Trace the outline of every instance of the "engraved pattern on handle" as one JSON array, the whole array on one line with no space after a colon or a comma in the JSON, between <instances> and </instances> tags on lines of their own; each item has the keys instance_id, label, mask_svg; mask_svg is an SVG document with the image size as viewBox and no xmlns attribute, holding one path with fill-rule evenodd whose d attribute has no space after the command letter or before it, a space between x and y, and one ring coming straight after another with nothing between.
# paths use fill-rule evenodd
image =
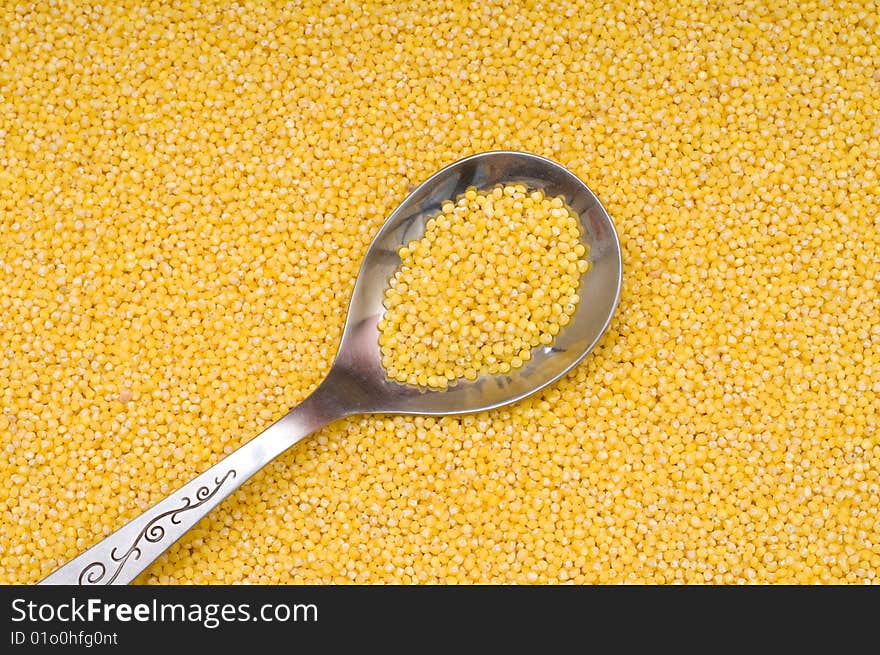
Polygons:
<instances>
[{"instance_id":1,"label":"engraved pattern on handle","mask_svg":"<svg viewBox=\"0 0 880 655\"><path fill-rule=\"evenodd\" d=\"M182 506L162 513L150 520L138 535L127 551L121 554L117 553L119 547L114 547L110 553L110 558L113 564L97 561L91 562L82 569L78 577L78 584L83 585L97 585L102 584L109 585L114 582L130 559L138 560L142 552L139 546L142 540L151 543L159 543L166 534L166 529L160 522L169 517L170 522L175 525L180 524L180 514L196 508L207 502L217 494L227 479L234 479L237 474L234 469L230 469L222 478L218 476L214 480L215 485L212 491L208 486L200 486L195 493L195 501L189 496L184 497ZM105 581L108 570L108 564L116 566L111 577Z\"/></svg>"},{"instance_id":2,"label":"engraved pattern on handle","mask_svg":"<svg viewBox=\"0 0 880 655\"><path fill-rule=\"evenodd\" d=\"M124 525L40 581L39 585L111 585L128 584L215 507L264 466L304 437L334 420L352 413L343 402L337 386L348 379L331 374L323 383L286 415L176 491Z\"/></svg>"}]
</instances>

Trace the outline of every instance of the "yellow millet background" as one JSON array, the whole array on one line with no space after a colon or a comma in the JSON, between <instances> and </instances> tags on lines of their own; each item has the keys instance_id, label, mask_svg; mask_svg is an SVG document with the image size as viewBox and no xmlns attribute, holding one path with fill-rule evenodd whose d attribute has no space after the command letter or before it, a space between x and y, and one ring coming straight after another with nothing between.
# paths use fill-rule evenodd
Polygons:
<instances>
[{"instance_id":1,"label":"yellow millet background","mask_svg":"<svg viewBox=\"0 0 880 655\"><path fill-rule=\"evenodd\" d=\"M33 583L250 438L307 394L329 369L361 257L375 232L412 186L461 156L493 148L521 149L554 158L586 180L604 201L620 232L626 271L620 308L601 346L566 378L534 398L495 412L456 418L354 417L324 429L267 467L145 572L142 582L876 582L880 565L880 326L880 179L880 12L875 2L460 2L320 2L294 4L114 2L1 3L0 20L0 582Z\"/></svg>"}]
</instances>

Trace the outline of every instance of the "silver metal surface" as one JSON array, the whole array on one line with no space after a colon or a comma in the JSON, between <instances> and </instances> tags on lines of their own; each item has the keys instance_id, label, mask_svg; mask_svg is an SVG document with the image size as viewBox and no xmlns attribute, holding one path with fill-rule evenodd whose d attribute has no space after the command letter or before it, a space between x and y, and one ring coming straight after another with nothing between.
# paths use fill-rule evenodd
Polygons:
<instances>
[{"instance_id":1,"label":"silver metal surface","mask_svg":"<svg viewBox=\"0 0 880 655\"><path fill-rule=\"evenodd\" d=\"M177 491L44 579L40 584L127 584L220 502L272 459L312 432L340 417L361 413L393 413L439 415L467 413L492 409L517 401L553 383L577 364L596 344L607 327L618 304L622 279L621 250L614 226L598 199L583 182L562 166L536 155L498 150L471 156L442 169L415 189L390 216L369 247L357 279L337 357L326 378L311 395L272 426ZM422 236L426 220L439 212L442 201L455 198L471 185L480 189L517 181L553 196L562 195L580 218L583 242L588 245L591 268L582 278L579 293L582 298L570 323L559 334L551 345L532 350L532 359L524 366L505 375L481 376L473 382L459 381L445 390L426 390L388 380L380 363L377 324L384 314L383 293L399 262L398 247Z\"/></svg>"}]
</instances>

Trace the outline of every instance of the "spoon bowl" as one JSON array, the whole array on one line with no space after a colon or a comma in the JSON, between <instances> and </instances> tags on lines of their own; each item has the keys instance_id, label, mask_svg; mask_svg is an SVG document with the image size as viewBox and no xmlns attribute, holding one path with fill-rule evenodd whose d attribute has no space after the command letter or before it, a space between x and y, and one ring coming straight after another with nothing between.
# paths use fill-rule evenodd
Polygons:
<instances>
[{"instance_id":1,"label":"spoon bowl","mask_svg":"<svg viewBox=\"0 0 880 655\"><path fill-rule=\"evenodd\" d=\"M447 166L416 188L390 216L369 247L357 279L337 356L326 378L308 397L272 425L213 466L42 580L40 584L123 584L128 583L210 511L270 461L309 434L339 418L360 413L387 413L440 415L457 414L487 410L514 402L547 386L569 371L593 348L606 329L618 303L622 277L621 251L615 230L605 209L586 185L564 167L536 155L497 150L472 156ZM520 183L553 196L561 195L580 218L582 242L589 247L590 268L582 277L579 292L581 300L569 324L559 332L551 345L534 349L529 363L504 375L480 376L474 381L459 381L442 391L398 384L387 377L381 365L377 326L384 313L383 296L391 278L400 263L398 248L422 236L427 219L439 213L442 202L454 199L471 186L482 189L505 183Z\"/></svg>"},{"instance_id":2,"label":"spoon bowl","mask_svg":"<svg viewBox=\"0 0 880 655\"><path fill-rule=\"evenodd\" d=\"M358 412L440 415L468 413L493 409L521 399L548 386L572 369L596 344L608 326L619 301L622 278L621 250L613 223L601 203L584 182L562 166L540 156L515 151L490 151L467 157L440 170L414 189L390 216L370 245L358 275L336 361L329 376L334 384L345 385ZM384 316L383 296L391 278L400 264L398 249L423 235L427 220L438 214L443 202L455 198L472 186L482 190L506 183L521 183L530 189L540 189L550 196L562 196L579 217L582 243L587 246L591 268L583 274L578 292L582 298L569 324L561 330L550 345L533 349L530 362L506 374L482 375L472 382L460 380L443 390L419 388L389 380L381 365L377 324Z\"/></svg>"}]
</instances>

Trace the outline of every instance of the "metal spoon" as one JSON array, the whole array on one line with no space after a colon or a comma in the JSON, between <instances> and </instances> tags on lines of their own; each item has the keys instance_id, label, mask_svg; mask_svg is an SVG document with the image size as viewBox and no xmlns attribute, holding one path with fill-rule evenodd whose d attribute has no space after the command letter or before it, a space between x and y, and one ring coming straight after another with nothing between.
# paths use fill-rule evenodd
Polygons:
<instances>
[{"instance_id":1,"label":"metal spoon","mask_svg":"<svg viewBox=\"0 0 880 655\"><path fill-rule=\"evenodd\" d=\"M547 386L569 371L593 348L606 329L618 304L622 277L621 248L612 222L597 198L583 182L565 168L540 156L510 151L494 151L474 155L447 166L416 188L390 216L369 247L359 272L337 356L326 378L304 401L270 427L175 492L42 580L40 584L127 584L211 510L271 460L314 431L341 417L362 413L385 413L439 415L467 413L493 409L517 401ZM472 382L461 381L445 390L426 390L389 381L380 364L377 323L383 315L383 293L399 262L398 247L422 235L426 220L439 212L442 201L455 198L471 185L479 189L517 181L552 196L562 195L581 220L583 242L588 243L592 266L582 279L576 313L550 346L536 348L528 364L505 375L482 376Z\"/></svg>"}]
</instances>

